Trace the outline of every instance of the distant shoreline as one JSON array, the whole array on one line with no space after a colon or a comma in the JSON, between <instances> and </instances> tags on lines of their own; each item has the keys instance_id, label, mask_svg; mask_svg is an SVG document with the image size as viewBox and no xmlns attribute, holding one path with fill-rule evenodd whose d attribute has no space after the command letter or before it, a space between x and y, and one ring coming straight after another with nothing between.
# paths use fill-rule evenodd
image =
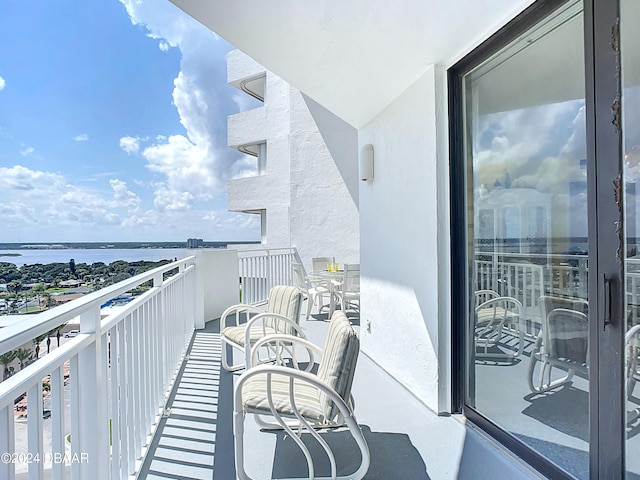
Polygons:
<instances>
[{"instance_id":1,"label":"distant shoreline","mask_svg":"<svg viewBox=\"0 0 640 480\"><path fill-rule=\"evenodd\" d=\"M19 253L1 253L0 251L0 257L18 257L23 255Z\"/></svg>"},{"instance_id":2,"label":"distant shoreline","mask_svg":"<svg viewBox=\"0 0 640 480\"><path fill-rule=\"evenodd\" d=\"M56 243L0 243L0 251L5 250L55 250L78 249L155 249L186 248L186 241L181 242L78 242ZM243 244L259 244L259 241L203 241L203 248L224 248L228 245ZM0 252L0 256L16 256L20 254L8 253L4 254Z\"/></svg>"}]
</instances>

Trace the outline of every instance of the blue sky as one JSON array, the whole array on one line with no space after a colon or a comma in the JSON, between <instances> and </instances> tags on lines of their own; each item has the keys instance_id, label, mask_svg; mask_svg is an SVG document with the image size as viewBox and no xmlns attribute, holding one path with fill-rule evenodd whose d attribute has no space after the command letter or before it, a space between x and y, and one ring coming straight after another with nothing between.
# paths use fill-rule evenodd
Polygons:
<instances>
[{"instance_id":1,"label":"blue sky","mask_svg":"<svg viewBox=\"0 0 640 480\"><path fill-rule=\"evenodd\" d=\"M165 0L3 0L0 4L0 217L0 242L129 241L167 241L198 237L210 240L259 240L259 222L256 216L227 212L226 181L231 178L251 174L256 162L226 147L226 116L253 107L253 100L226 83L226 55L233 47Z\"/></svg>"}]
</instances>

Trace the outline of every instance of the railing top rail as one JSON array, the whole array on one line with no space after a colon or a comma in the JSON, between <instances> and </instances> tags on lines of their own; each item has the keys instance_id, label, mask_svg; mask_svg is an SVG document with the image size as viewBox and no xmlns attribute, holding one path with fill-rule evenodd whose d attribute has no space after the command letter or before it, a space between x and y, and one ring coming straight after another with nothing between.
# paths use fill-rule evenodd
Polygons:
<instances>
[{"instance_id":1,"label":"railing top rail","mask_svg":"<svg viewBox=\"0 0 640 480\"><path fill-rule=\"evenodd\" d=\"M49 374L55 369L60 367L70 358L82 350L93 341L93 335L87 334L81 334L56 349L46 356L20 370L12 376L0 383L0 409L13 404L15 398L26 391L29 387L41 381L45 376Z\"/></svg>"},{"instance_id":2,"label":"railing top rail","mask_svg":"<svg viewBox=\"0 0 640 480\"><path fill-rule=\"evenodd\" d=\"M279 252L293 254L295 253L296 249L295 247L283 247L281 248L266 248L258 249L242 250L238 250L238 253L241 257L246 254L259 254L264 253Z\"/></svg>"},{"instance_id":3,"label":"railing top rail","mask_svg":"<svg viewBox=\"0 0 640 480\"><path fill-rule=\"evenodd\" d=\"M574 253L550 253L546 254L542 253L524 253L496 252L492 252L476 251L475 254L477 256L492 256L503 257L526 258L538 258L542 259L551 258L588 258L588 254Z\"/></svg>"},{"instance_id":4,"label":"railing top rail","mask_svg":"<svg viewBox=\"0 0 640 480\"><path fill-rule=\"evenodd\" d=\"M101 305L110 299L128 291L135 287L169 271L184 265L192 265L195 261L196 256L190 256L153 269L126 280L91 293L49 310L37 314L26 316L24 321L0 329L0 355L21 346L35 338L67 322L97 305Z\"/></svg>"}]
</instances>

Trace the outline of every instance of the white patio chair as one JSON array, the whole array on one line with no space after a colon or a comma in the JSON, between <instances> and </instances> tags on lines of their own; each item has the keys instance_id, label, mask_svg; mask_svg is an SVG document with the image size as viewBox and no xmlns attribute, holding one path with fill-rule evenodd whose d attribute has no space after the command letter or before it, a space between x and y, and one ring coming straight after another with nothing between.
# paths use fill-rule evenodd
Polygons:
<instances>
[{"instance_id":1,"label":"white patio chair","mask_svg":"<svg viewBox=\"0 0 640 480\"><path fill-rule=\"evenodd\" d=\"M330 290L329 287L317 281L314 287L305 273L303 265L299 263L292 263L295 286L299 288L303 294L307 299L307 310L305 320L308 320L313 305L316 304L319 314L323 304L323 300L324 294L330 294Z\"/></svg>"},{"instance_id":2,"label":"white patio chair","mask_svg":"<svg viewBox=\"0 0 640 480\"><path fill-rule=\"evenodd\" d=\"M302 451L307 463L308 479L358 480L363 478L369 468L370 458L368 445L353 413L353 403L350 393L359 351L359 340L344 313L337 311L332 318L324 350L301 338L284 335L270 335L257 342L252 351L251 364L260 363L259 353L265 344L282 355L286 351L291 354L287 366L283 366L285 356L280 356L276 365L260 365L249 368L239 378L234 391L234 429L236 473L241 480L252 480L244 467L244 422L247 414L254 414L259 425L266 428L284 429ZM338 475L338 467L335 456L328 443L316 430L346 426L360 451L361 463L354 472L347 475ZM306 432L319 443L328 458L331 470L331 477L317 477L315 473L317 462L326 462L325 457L314 459L301 437ZM305 370L300 369L302 364L296 356L296 345L305 352L304 357L310 359ZM320 357L317 375L310 372L316 357ZM264 416L272 417L272 422L264 421Z\"/></svg>"},{"instance_id":3,"label":"white patio chair","mask_svg":"<svg viewBox=\"0 0 640 480\"><path fill-rule=\"evenodd\" d=\"M271 288L266 311L252 305L240 304L234 305L226 309L221 316L222 366L228 371L234 371L242 369L249 363L250 347L258 340L266 335L280 333L300 336L304 338L304 334L299 324L300 313L302 300L302 293L297 287L289 286L276 286ZM232 365L227 357L227 345L244 352L245 361L241 364ZM233 323L228 325L228 318L233 318Z\"/></svg>"},{"instance_id":4,"label":"white patio chair","mask_svg":"<svg viewBox=\"0 0 640 480\"><path fill-rule=\"evenodd\" d=\"M476 319L475 332L476 358L515 359L521 355L524 347L524 331L521 324L523 320L522 312L523 308L520 301L512 297L504 297L491 290L476 291L476 302L475 315ZM505 350L512 349L514 340L518 343L515 352Z\"/></svg>"},{"instance_id":5,"label":"white patio chair","mask_svg":"<svg viewBox=\"0 0 640 480\"><path fill-rule=\"evenodd\" d=\"M360 264L344 264L343 279L335 288L341 304L341 309L345 312L350 309L359 311L360 301Z\"/></svg>"},{"instance_id":6,"label":"white patio chair","mask_svg":"<svg viewBox=\"0 0 640 480\"><path fill-rule=\"evenodd\" d=\"M533 393L543 393L566 384L571 381L576 371L588 376L588 360L589 356L588 337L588 304L585 300L548 296L540 297L543 323L531 353L528 374L528 381L530 389ZM554 367L567 373L558 378L552 378L552 371ZM539 376L535 376L535 370L538 362L541 363Z\"/></svg>"}]
</instances>

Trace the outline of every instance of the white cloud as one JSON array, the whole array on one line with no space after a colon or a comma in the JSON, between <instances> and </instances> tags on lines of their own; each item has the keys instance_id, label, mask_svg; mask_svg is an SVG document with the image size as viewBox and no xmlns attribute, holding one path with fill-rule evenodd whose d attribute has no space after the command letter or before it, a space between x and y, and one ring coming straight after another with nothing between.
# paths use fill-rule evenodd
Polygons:
<instances>
[{"instance_id":1,"label":"white cloud","mask_svg":"<svg viewBox=\"0 0 640 480\"><path fill-rule=\"evenodd\" d=\"M20 154L23 156L28 156L34 153L35 149L32 147L26 147L20 150Z\"/></svg>"},{"instance_id":2,"label":"white cloud","mask_svg":"<svg viewBox=\"0 0 640 480\"><path fill-rule=\"evenodd\" d=\"M180 211L191 210L194 198L192 194L186 191L180 192L162 187L155 191L154 207L160 212L171 211Z\"/></svg>"},{"instance_id":3,"label":"white cloud","mask_svg":"<svg viewBox=\"0 0 640 480\"><path fill-rule=\"evenodd\" d=\"M183 135L174 135L168 138L167 142L154 145L145 149L142 154L148 161L147 168L152 171L161 173L166 177L167 188L180 192L189 191L200 199L210 199L215 189L220 187L218 179L211 174L213 160L207 149L193 143Z\"/></svg>"},{"instance_id":4,"label":"white cloud","mask_svg":"<svg viewBox=\"0 0 640 480\"><path fill-rule=\"evenodd\" d=\"M127 189L126 183L116 179L110 181L110 191L102 192L73 185L69 183L65 177L58 173L33 170L20 165L9 167L0 167L0 188L3 192L3 224L7 229L27 227L31 224L38 225L42 232L63 230L71 225L81 229L89 229L93 226L108 225L119 225L121 220L137 209L141 202L137 195Z\"/></svg>"},{"instance_id":5,"label":"white cloud","mask_svg":"<svg viewBox=\"0 0 640 480\"><path fill-rule=\"evenodd\" d=\"M0 190L3 194L0 210L3 226L0 237L6 241L17 241L15 232L19 231L21 241L82 241L112 239L142 240L146 238L161 240L184 239L193 236L216 240L248 240L259 238L259 216L226 212L226 183L229 178L240 176L255 167L255 162L226 146L227 115L237 112L241 100L233 98L238 92L226 83L226 55L232 47L165 0L122 0L133 24L145 27L149 36L163 52L178 47L181 53L180 71L174 80L172 98L182 126L175 131L159 131L143 138L134 134L119 138L119 147L128 154L142 153L131 160L143 162L153 178L124 178L103 171L77 182L58 172L33 170L24 166L0 167ZM88 133L78 132L73 141L89 141ZM22 155L34 154L33 148L22 144ZM8 132L0 127L0 135L8 137ZM5 87L4 79L0 78L0 90ZM112 170L122 171L115 162Z\"/></svg>"},{"instance_id":6,"label":"white cloud","mask_svg":"<svg viewBox=\"0 0 640 480\"><path fill-rule=\"evenodd\" d=\"M127 136L124 137L120 138L119 144L122 149L129 154L138 152L140 148L139 142L138 138Z\"/></svg>"},{"instance_id":7,"label":"white cloud","mask_svg":"<svg viewBox=\"0 0 640 480\"><path fill-rule=\"evenodd\" d=\"M0 213L3 223L0 237L5 241L18 241L12 236L19 230L22 241L84 241L114 239L140 240L146 238L160 240L185 239L192 236L218 240L230 240L255 239L260 225L243 218L255 216L198 208L190 191L167 188L165 183L135 185L135 190L154 193L153 205L146 206L142 196L137 191L131 190L125 181L117 178L93 182L91 188L73 184L60 173L34 170L20 165L9 167L0 167L0 189L3 193L3 200L0 204Z\"/></svg>"},{"instance_id":8,"label":"white cloud","mask_svg":"<svg viewBox=\"0 0 640 480\"><path fill-rule=\"evenodd\" d=\"M6 84L6 82L3 77L0 76L0 91L1 91L5 88Z\"/></svg>"},{"instance_id":9,"label":"white cloud","mask_svg":"<svg viewBox=\"0 0 640 480\"><path fill-rule=\"evenodd\" d=\"M128 190L126 182L117 179L113 179L109 181L109 182L114 194L114 206L125 206L135 208L139 207L141 203L141 199L132 191Z\"/></svg>"},{"instance_id":10,"label":"white cloud","mask_svg":"<svg viewBox=\"0 0 640 480\"><path fill-rule=\"evenodd\" d=\"M179 75L174 79L173 101L187 134L157 135L154 143L141 152L148 163L147 168L161 176L162 188L156 189L155 205L164 211L193 208L197 203L225 193L227 179L245 175L248 171L255 170L255 162L248 162L245 156L227 147L226 128L228 114L237 112L238 105L237 91L226 83L226 55L232 47L168 2L132 0L120 0L124 5L133 24L145 26L149 37L159 41L159 48L163 50L173 47L179 48L182 54Z\"/></svg>"}]
</instances>

